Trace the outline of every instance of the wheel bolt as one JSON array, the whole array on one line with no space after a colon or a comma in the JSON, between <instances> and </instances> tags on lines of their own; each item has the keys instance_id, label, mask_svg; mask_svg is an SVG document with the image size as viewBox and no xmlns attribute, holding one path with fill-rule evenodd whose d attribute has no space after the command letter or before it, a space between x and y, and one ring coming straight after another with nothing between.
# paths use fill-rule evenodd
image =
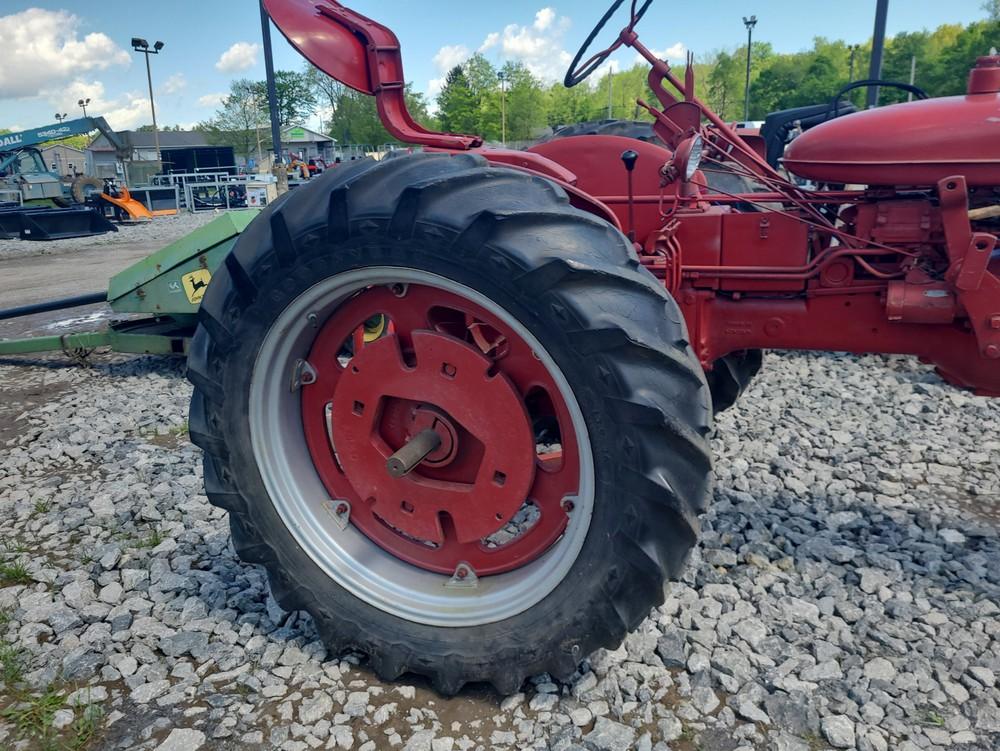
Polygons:
<instances>
[{"instance_id":1,"label":"wheel bolt","mask_svg":"<svg viewBox=\"0 0 1000 751\"><path fill-rule=\"evenodd\" d=\"M996 314L991 316L989 320L989 324L991 328L996 330L1000 330L1000 314Z\"/></svg>"},{"instance_id":2,"label":"wheel bolt","mask_svg":"<svg viewBox=\"0 0 1000 751\"><path fill-rule=\"evenodd\" d=\"M985 354L988 358L993 359L1000 359L1000 346L993 344L989 344L985 349Z\"/></svg>"},{"instance_id":3,"label":"wheel bolt","mask_svg":"<svg viewBox=\"0 0 1000 751\"><path fill-rule=\"evenodd\" d=\"M573 501L568 499L562 501L561 506L562 510L567 513L574 511L575 505Z\"/></svg>"},{"instance_id":4,"label":"wheel bolt","mask_svg":"<svg viewBox=\"0 0 1000 751\"><path fill-rule=\"evenodd\" d=\"M348 512L348 507L346 503L341 503L337 505L336 512L338 515L342 515Z\"/></svg>"}]
</instances>

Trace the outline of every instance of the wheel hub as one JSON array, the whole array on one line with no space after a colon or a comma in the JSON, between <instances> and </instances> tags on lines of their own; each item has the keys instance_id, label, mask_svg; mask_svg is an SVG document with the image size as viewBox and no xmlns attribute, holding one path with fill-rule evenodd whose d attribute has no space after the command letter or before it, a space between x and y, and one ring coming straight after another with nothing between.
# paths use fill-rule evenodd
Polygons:
<instances>
[{"instance_id":1,"label":"wheel hub","mask_svg":"<svg viewBox=\"0 0 1000 751\"><path fill-rule=\"evenodd\" d=\"M350 504L349 525L395 557L426 570L452 575L464 564L479 577L515 570L541 557L565 532L573 504L563 501L579 492L580 456L566 402L542 360L510 326L480 306L455 293L423 285L386 284L365 289L340 305L319 328L307 360L316 379L302 386L301 407L306 442L314 466L332 501ZM535 433L540 421L557 425L562 438L557 450L540 452ZM385 324L379 339L364 338L365 324L376 317Z\"/></svg>"},{"instance_id":2,"label":"wheel hub","mask_svg":"<svg viewBox=\"0 0 1000 751\"><path fill-rule=\"evenodd\" d=\"M512 384L502 375L489 375L492 362L470 346L451 337L427 331L417 331L412 336L414 363L411 368L404 360L397 335L388 335L365 347L352 360L337 385L332 399L334 415L345 416L333 422L333 441L341 457L349 457L344 471L353 489L380 521L410 537L441 545L446 540L443 525L452 524L458 542L468 543L496 532L522 505L534 478L534 442L526 410ZM428 404L415 409L412 429L423 430L439 424L442 442L434 458L440 463L463 452L463 442L435 412L453 415L467 434L484 448L478 460L469 456L461 476L445 481L424 474L421 467L401 477L393 477L386 469L386 460L402 446L391 445L381 425L384 403L393 399Z\"/></svg>"}]
</instances>

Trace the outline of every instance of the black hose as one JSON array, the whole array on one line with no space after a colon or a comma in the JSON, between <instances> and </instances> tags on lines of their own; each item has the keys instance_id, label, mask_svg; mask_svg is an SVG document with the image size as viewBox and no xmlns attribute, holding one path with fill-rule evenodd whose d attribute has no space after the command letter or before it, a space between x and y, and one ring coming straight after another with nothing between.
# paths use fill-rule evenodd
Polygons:
<instances>
[{"instance_id":1,"label":"black hose","mask_svg":"<svg viewBox=\"0 0 1000 751\"><path fill-rule=\"evenodd\" d=\"M4 309L0 309L0 320L11 319L51 311L78 307L107 301L107 293L103 291L72 297L53 300L45 302Z\"/></svg>"}]
</instances>

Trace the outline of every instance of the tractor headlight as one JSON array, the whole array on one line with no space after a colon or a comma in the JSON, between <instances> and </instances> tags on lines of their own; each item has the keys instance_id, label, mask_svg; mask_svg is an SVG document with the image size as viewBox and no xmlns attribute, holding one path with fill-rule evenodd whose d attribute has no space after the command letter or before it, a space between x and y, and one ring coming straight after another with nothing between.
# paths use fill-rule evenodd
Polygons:
<instances>
[{"instance_id":1,"label":"tractor headlight","mask_svg":"<svg viewBox=\"0 0 1000 751\"><path fill-rule=\"evenodd\" d=\"M690 139L690 146L683 172L685 181L690 181L699 168L703 157L704 145L701 134L696 134Z\"/></svg>"}]
</instances>

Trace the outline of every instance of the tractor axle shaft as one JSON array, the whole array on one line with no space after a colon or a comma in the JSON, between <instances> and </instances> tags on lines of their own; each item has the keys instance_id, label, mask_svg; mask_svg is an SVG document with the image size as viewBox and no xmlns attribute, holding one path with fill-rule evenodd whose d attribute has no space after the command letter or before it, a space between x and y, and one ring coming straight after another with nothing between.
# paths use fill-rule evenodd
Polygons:
<instances>
[{"instance_id":1,"label":"tractor axle shaft","mask_svg":"<svg viewBox=\"0 0 1000 751\"><path fill-rule=\"evenodd\" d=\"M442 440L439 434L431 428L427 428L418 433L388 458L386 465L389 474L395 478L403 477L410 472L441 445Z\"/></svg>"}]
</instances>

